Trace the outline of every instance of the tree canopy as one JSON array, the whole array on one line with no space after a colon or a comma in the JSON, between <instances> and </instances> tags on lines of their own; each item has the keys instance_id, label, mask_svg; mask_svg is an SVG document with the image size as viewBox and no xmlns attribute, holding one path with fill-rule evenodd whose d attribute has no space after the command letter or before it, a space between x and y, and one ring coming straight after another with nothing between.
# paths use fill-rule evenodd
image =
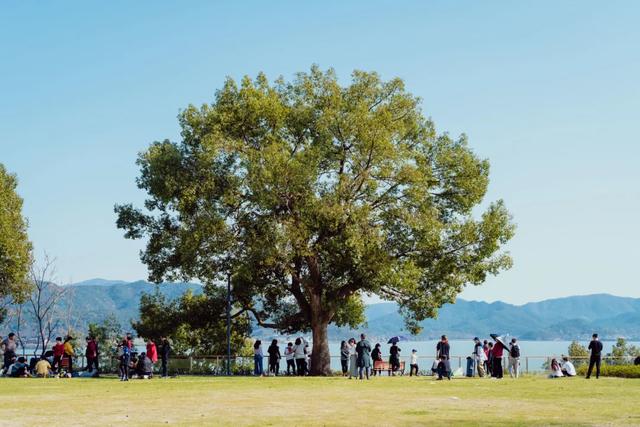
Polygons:
<instances>
[{"instance_id":1,"label":"tree canopy","mask_svg":"<svg viewBox=\"0 0 640 427\"><path fill-rule=\"evenodd\" d=\"M254 314L261 324L286 331L313 330L312 372L320 375L330 372L326 328L330 322L355 326L363 320L363 295L375 295L398 302L411 332L419 331L418 321L434 316L441 304L452 302L465 285L477 285L512 264L509 256L500 249L515 233L508 211L501 200L481 206L489 181L489 162L472 153L465 135L455 138L437 133L433 122L422 114L419 99L407 91L401 79L383 81L377 73L354 71L350 85L342 86L333 70L323 71L316 67L288 82L281 78L272 83L263 75L243 78L239 85L229 78L209 105L187 107L179 116L181 142L157 141L138 157L141 174L136 183L148 194L144 210L128 205L116 206L117 224L129 239L149 238L142 259L149 267L151 281L198 278L205 283L215 283L232 272L234 301Z\"/></svg>"},{"instance_id":2,"label":"tree canopy","mask_svg":"<svg viewBox=\"0 0 640 427\"><path fill-rule=\"evenodd\" d=\"M27 222L22 213L22 207L23 201L16 191L18 182L16 176L7 172L4 166L0 163L0 300L21 303L27 298L31 286L29 274L32 260L32 247L27 234ZM6 313L3 304L0 314L0 324Z\"/></svg>"},{"instance_id":3,"label":"tree canopy","mask_svg":"<svg viewBox=\"0 0 640 427\"><path fill-rule=\"evenodd\" d=\"M151 294L143 294L140 303L140 321L133 322L132 326L140 336L157 340L163 336L172 338L172 347L175 352L183 354L195 353L209 355L213 354L218 355L226 354L226 292L216 286L205 286L203 294L196 295L188 291L176 300L169 300L159 292ZM243 310L234 309L232 316L233 326L231 340L231 350L235 354L241 351L250 332L250 320Z\"/></svg>"}]
</instances>

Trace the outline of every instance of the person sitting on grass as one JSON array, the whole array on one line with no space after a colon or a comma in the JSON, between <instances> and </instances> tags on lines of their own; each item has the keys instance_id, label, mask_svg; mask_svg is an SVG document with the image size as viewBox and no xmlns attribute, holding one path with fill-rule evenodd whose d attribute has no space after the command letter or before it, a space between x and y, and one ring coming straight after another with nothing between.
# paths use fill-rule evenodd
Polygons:
<instances>
[{"instance_id":1,"label":"person sitting on grass","mask_svg":"<svg viewBox=\"0 0 640 427\"><path fill-rule=\"evenodd\" d=\"M561 367L561 370L564 376L571 377L577 376L576 375L576 371L574 366L567 356L563 356L563 363Z\"/></svg>"},{"instance_id":2,"label":"person sitting on grass","mask_svg":"<svg viewBox=\"0 0 640 427\"><path fill-rule=\"evenodd\" d=\"M11 365L9 369L10 377L21 378L26 378L30 377L28 370L28 365L26 361L25 357L19 357L16 362Z\"/></svg>"},{"instance_id":3,"label":"person sitting on grass","mask_svg":"<svg viewBox=\"0 0 640 427\"><path fill-rule=\"evenodd\" d=\"M35 372L37 376L38 377L43 378L47 378L49 375L51 370L51 366L47 359L44 356L36 363L35 368Z\"/></svg>"},{"instance_id":4,"label":"person sitting on grass","mask_svg":"<svg viewBox=\"0 0 640 427\"><path fill-rule=\"evenodd\" d=\"M551 373L548 378L559 378L564 376L560 365L557 359L553 358L551 362L550 369L551 367Z\"/></svg>"},{"instance_id":5,"label":"person sitting on grass","mask_svg":"<svg viewBox=\"0 0 640 427\"><path fill-rule=\"evenodd\" d=\"M442 380L446 376L450 381L451 377L451 373L449 364L447 359L445 355L441 355L437 367L437 372L438 376L437 380Z\"/></svg>"},{"instance_id":6,"label":"person sitting on grass","mask_svg":"<svg viewBox=\"0 0 640 427\"><path fill-rule=\"evenodd\" d=\"M151 359L147 356L145 352L142 352L139 356L136 365L136 373L139 379L150 379L152 376L152 371L153 365Z\"/></svg>"}]
</instances>

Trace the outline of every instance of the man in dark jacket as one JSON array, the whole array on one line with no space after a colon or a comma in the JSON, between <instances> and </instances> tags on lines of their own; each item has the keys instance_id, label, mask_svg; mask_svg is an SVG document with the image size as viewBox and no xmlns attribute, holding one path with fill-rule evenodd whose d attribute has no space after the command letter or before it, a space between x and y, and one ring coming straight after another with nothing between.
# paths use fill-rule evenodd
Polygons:
<instances>
[{"instance_id":1,"label":"man in dark jacket","mask_svg":"<svg viewBox=\"0 0 640 427\"><path fill-rule=\"evenodd\" d=\"M440 340L437 344L436 350L437 354L437 359L440 359L441 356L444 356L446 360L450 360L450 345L446 336L447 335L442 335Z\"/></svg>"},{"instance_id":2,"label":"man in dark jacket","mask_svg":"<svg viewBox=\"0 0 640 427\"><path fill-rule=\"evenodd\" d=\"M587 348L591 351L590 360L588 371L586 377L588 380L590 377L595 364L596 370L596 378L599 378L600 373L601 359L601 355L603 348L603 344L599 341L597 332L592 335L592 339Z\"/></svg>"},{"instance_id":3,"label":"man in dark jacket","mask_svg":"<svg viewBox=\"0 0 640 427\"><path fill-rule=\"evenodd\" d=\"M162 368L162 377L165 378L168 376L168 363L169 357L171 350L170 344L167 337L161 337L161 343L160 352Z\"/></svg>"}]
</instances>

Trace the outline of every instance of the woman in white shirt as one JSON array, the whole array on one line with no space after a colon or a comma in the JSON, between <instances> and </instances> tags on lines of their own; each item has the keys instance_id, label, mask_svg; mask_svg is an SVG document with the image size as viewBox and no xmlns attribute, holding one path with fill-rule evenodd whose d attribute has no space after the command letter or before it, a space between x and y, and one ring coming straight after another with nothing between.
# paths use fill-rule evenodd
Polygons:
<instances>
[{"instance_id":1,"label":"woman in white shirt","mask_svg":"<svg viewBox=\"0 0 640 427\"><path fill-rule=\"evenodd\" d=\"M306 355L305 348L306 344L303 339L297 338L295 342L294 349L294 356L296 364L297 370L297 376L304 376L306 371Z\"/></svg>"}]
</instances>

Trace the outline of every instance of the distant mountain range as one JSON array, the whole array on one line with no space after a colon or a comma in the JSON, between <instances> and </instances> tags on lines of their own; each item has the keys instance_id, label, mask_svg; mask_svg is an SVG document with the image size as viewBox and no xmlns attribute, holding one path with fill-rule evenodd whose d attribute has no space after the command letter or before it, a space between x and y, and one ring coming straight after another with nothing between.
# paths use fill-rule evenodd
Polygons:
<instances>
[{"instance_id":1,"label":"distant mountain range","mask_svg":"<svg viewBox=\"0 0 640 427\"><path fill-rule=\"evenodd\" d=\"M559 340L586 339L596 330L604 340L624 337L634 340L640 339L640 299L621 297L604 294L596 294L547 300L518 306L501 302L490 303L458 299L456 303L443 306L439 311L438 318L422 321L423 331L416 339L434 339L445 333L452 339L487 335L494 332L511 334L525 340ZM138 303L143 292L152 293L157 288L170 299L176 298L189 289L196 293L201 292L201 286L193 283L180 283L156 285L145 281L128 282L116 280L94 279L68 285L68 300L71 305L71 324L82 330L90 322L98 323L113 313L125 329L130 329L131 320L138 319ZM400 334L408 335L395 303L376 303L366 307L367 324L355 331L346 328L330 327L329 336L336 339L365 332L372 337L387 337ZM256 335L269 336L275 333L270 330L262 330L256 327L254 331ZM11 328L10 323L1 329Z\"/></svg>"}]
</instances>

